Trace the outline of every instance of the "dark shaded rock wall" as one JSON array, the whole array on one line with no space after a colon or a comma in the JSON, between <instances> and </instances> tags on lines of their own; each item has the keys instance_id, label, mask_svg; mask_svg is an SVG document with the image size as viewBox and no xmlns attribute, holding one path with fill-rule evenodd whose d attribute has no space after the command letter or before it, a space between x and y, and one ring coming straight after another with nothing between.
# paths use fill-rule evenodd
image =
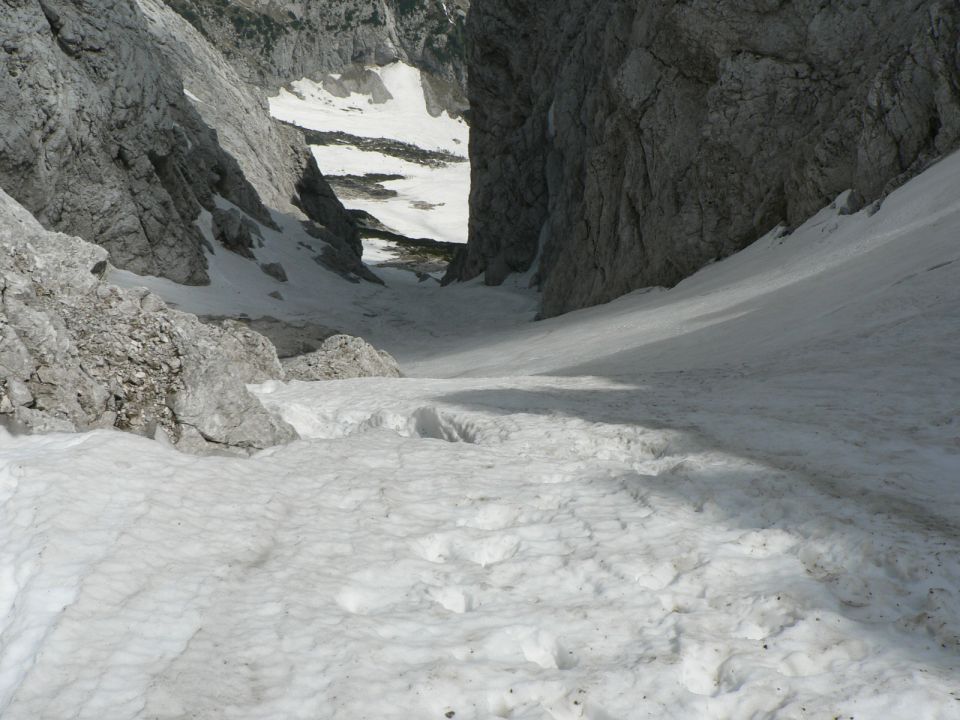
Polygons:
<instances>
[{"instance_id":1,"label":"dark shaded rock wall","mask_svg":"<svg viewBox=\"0 0 960 720\"><path fill-rule=\"evenodd\" d=\"M707 263L741 249L778 224L796 225L849 187L867 201L874 200L957 146L960 135L960 2L846 0L839 2L760 0L717 1L613 0L474 0L468 22L473 181L469 246L451 268L449 279L468 279L482 273L494 284L537 263L545 317L607 301L642 286L675 284Z\"/></svg>"}]
</instances>

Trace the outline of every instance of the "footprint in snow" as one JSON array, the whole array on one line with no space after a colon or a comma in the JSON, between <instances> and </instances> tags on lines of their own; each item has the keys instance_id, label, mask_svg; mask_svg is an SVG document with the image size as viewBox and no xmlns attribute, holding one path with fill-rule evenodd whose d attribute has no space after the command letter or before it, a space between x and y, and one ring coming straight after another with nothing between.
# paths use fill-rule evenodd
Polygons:
<instances>
[{"instance_id":1,"label":"footprint in snow","mask_svg":"<svg viewBox=\"0 0 960 720\"><path fill-rule=\"evenodd\" d=\"M474 606L473 599L469 594L458 588L454 587L433 588L429 593L430 598L450 612L457 614L463 614L472 610Z\"/></svg>"},{"instance_id":2,"label":"footprint in snow","mask_svg":"<svg viewBox=\"0 0 960 720\"><path fill-rule=\"evenodd\" d=\"M456 559L464 560L486 567L511 558L516 555L520 547L520 539L512 535L498 535L476 539L457 533L439 533L426 536L414 541L412 549L420 557L432 563L445 563Z\"/></svg>"}]
</instances>

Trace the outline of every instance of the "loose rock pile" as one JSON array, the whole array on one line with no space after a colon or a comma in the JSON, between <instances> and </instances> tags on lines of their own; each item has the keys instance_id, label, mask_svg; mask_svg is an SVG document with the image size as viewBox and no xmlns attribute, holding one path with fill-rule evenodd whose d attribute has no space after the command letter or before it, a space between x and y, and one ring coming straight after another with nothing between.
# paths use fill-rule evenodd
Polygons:
<instances>
[{"instance_id":1,"label":"loose rock pile","mask_svg":"<svg viewBox=\"0 0 960 720\"><path fill-rule=\"evenodd\" d=\"M399 367L393 357L384 351L378 350L360 338L344 335L336 335L326 339L318 350L282 361L286 379L309 381L359 378L364 377L401 377Z\"/></svg>"},{"instance_id":2,"label":"loose rock pile","mask_svg":"<svg viewBox=\"0 0 960 720\"><path fill-rule=\"evenodd\" d=\"M0 414L22 429L36 431L67 431L114 427L154 437L163 435L182 449L201 452L219 448L259 449L297 438L291 427L268 412L244 385L282 377L282 370L273 347L266 339L238 323L204 325L194 316L169 309L159 298L145 290L124 290L106 284L101 278L107 267L105 250L76 238L45 231L33 217L7 195L0 191Z\"/></svg>"}]
</instances>

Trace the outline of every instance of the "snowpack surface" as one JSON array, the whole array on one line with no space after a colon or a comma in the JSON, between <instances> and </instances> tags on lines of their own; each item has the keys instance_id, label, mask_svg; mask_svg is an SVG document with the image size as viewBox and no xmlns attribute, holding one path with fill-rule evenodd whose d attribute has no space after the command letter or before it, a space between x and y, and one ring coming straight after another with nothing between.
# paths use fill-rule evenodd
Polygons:
<instances>
[{"instance_id":1,"label":"snowpack surface","mask_svg":"<svg viewBox=\"0 0 960 720\"><path fill-rule=\"evenodd\" d=\"M960 156L954 154L893 194L877 212L843 216L830 207L790 234L780 230L673 288L636 292L608 305L534 324L536 299L520 278L504 289L469 283L444 289L399 270L382 269L387 287L324 280L295 239L267 232L258 259L285 261L291 282L278 285L249 262L220 251L211 261L211 287L186 289L163 280L117 274L123 283L142 282L187 310L312 319L362 335L398 358L408 378L259 385L258 396L299 430L303 440L246 459L184 456L158 443L114 432L15 437L0 429L0 715L6 720L49 718L306 718L567 720L785 718L960 719ZM266 297L279 286L286 301Z\"/></svg>"}]
</instances>

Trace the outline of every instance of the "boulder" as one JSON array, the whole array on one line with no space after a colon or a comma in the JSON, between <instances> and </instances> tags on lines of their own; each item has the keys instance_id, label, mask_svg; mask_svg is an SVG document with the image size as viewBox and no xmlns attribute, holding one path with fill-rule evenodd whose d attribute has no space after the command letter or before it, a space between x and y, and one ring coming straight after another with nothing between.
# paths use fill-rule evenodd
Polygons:
<instances>
[{"instance_id":1,"label":"boulder","mask_svg":"<svg viewBox=\"0 0 960 720\"><path fill-rule=\"evenodd\" d=\"M214 239L228 250L249 259L255 259L253 249L263 245L262 235L258 226L237 209L233 208L229 209L215 208L211 215L211 228Z\"/></svg>"},{"instance_id":2,"label":"boulder","mask_svg":"<svg viewBox=\"0 0 960 720\"><path fill-rule=\"evenodd\" d=\"M344 335L335 335L324 341L318 350L301 356L286 359L282 361L286 379L308 381L346 379L368 377L400 377L401 373L397 362L385 351L379 350L360 338Z\"/></svg>"},{"instance_id":3,"label":"boulder","mask_svg":"<svg viewBox=\"0 0 960 720\"><path fill-rule=\"evenodd\" d=\"M282 263L274 262L276 263L261 263L260 268L264 273L278 281L283 283L288 281L288 277Z\"/></svg>"}]
</instances>

